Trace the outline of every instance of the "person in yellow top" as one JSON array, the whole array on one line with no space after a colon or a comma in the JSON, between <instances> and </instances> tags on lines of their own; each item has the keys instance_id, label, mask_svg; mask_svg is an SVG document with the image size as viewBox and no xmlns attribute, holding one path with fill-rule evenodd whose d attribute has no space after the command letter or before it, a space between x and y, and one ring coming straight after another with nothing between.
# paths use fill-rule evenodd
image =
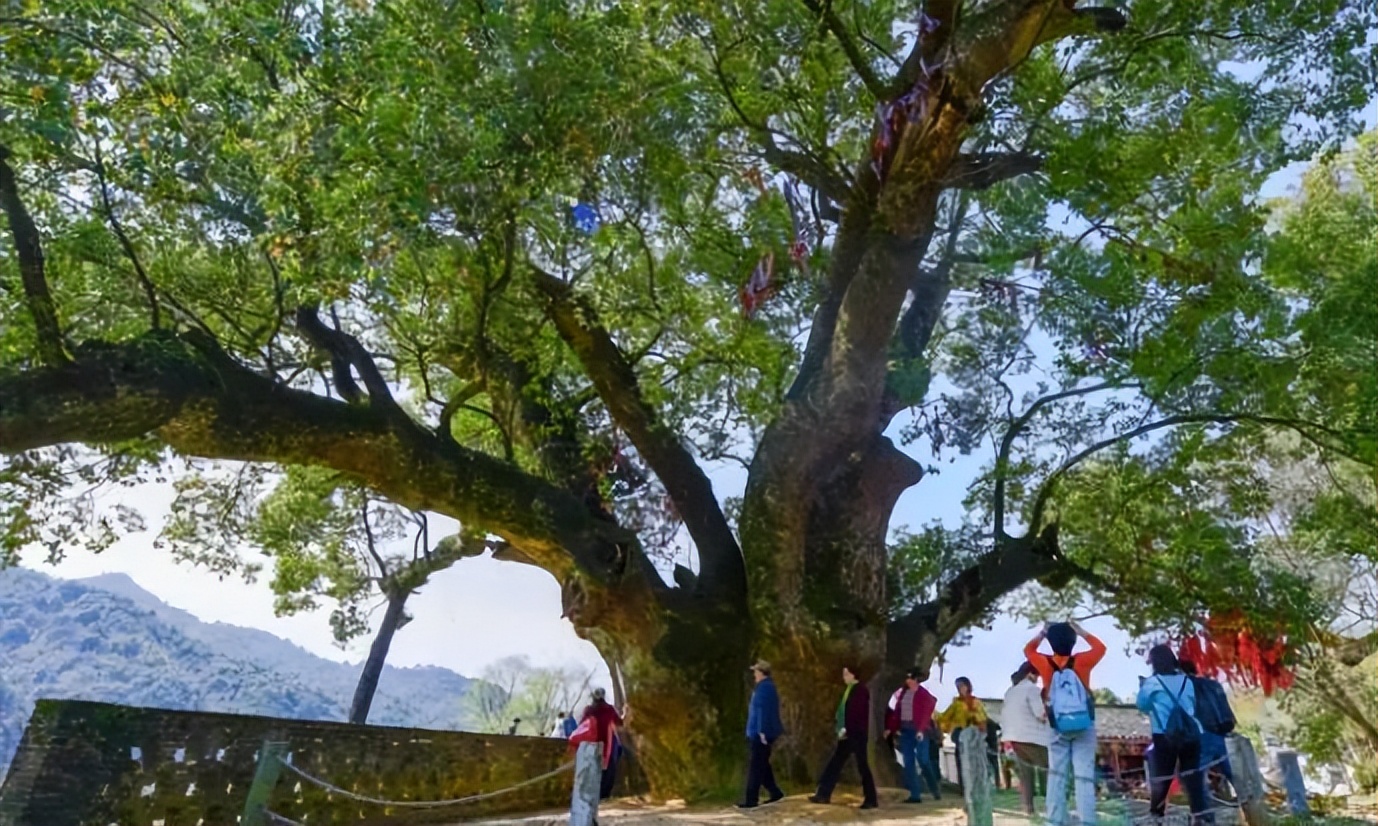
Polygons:
<instances>
[{"instance_id":1,"label":"person in yellow top","mask_svg":"<svg viewBox=\"0 0 1378 826\"><path fill-rule=\"evenodd\" d=\"M935 716L935 720L943 731L951 735L956 748L955 754L958 771L958 786L964 791L964 773L961 755L960 733L963 729L973 727L985 734L988 723L988 715L982 702L973 695L972 681L965 677L959 677L955 683L958 695L946 709Z\"/></svg>"}]
</instances>

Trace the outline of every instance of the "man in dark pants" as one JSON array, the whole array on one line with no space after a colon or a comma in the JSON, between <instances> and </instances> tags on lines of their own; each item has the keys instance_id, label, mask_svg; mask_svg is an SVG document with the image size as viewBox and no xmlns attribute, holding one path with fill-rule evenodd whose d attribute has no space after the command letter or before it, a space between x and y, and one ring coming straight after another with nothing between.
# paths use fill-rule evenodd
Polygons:
<instances>
[{"instance_id":1,"label":"man in dark pants","mask_svg":"<svg viewBox=\"0 0 1378 826\"><path fill-rule=\"evenodd\" d=\"M750 702L746 733L750 748L750 759L744 800L736 804L737 808L748 809L758 807L760 790L763 786L770 795L766 803L775 803L784 798L784 794L776 782L770 763L770 757L773 743L784 732L780 717L778 693L771 677L771 665L764 661L758 661L751 668L756 683Z\"/></svg>"},{"instance_id":2,"label":"man in dark pants","mask_svg":"<svg viewBox=\"0 0 1378 826\"><path fill-rule=\"evenodd\" d=\"M855 668L845 666L842 671L845 687L834 721L838 739L833 754L821 776L816 794L808 798L812 803L827 804L847 760L854 755L862 782L864 797L861 809L873 809L877 807L877 792L868 761L870 696L867 687L859 682Z\"/></svg>"}]
</instances>

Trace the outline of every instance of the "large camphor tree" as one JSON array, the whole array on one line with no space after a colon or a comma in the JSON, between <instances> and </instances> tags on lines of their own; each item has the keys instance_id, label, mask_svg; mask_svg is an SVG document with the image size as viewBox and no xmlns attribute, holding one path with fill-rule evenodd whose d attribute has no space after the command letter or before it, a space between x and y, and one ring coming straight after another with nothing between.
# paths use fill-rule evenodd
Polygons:
<instances>
[{"instance_id":1,"label":"large camphor tree","mask_svg":"<svg viewBox=\"0 0 1378 826\"><path fill-rule=\"evenodd\" d=\"M750 658L771 659L781 688L792 772L826 755L839 664L857 660L888 687L1025 584L1086 582L1113 594L1168 580L1181 606L1273 612L1273 585L1291 597L1297 576L1258 561L1246 536L1229 532L1203 556L1151 536L1113 555L1062 527L1059 503L1096 470L1146 451L1171 462L1219 463L1270 431L1286 430L1314 449L1372 463L1371 419L1338 423L1328 416L1296 318L1306 305L1256 266L1270 239L1258 188L1273 172L1350 138L1375 82L1365 48L1375 13L1364 1L1136 0L1101 9L1066 0L772 0L762 3L599 3L528 0L191 3L174 0L8 2L0 13L0 204L13 242L0 259L0 437L7 551L38 540L59 551L77 540L90 500L68 497L72 485L219 473L205 461L317 467L407 509L450 515L498 557L541 567L562 583L564 616L606 656L634 711L638 754L656 794L700 794L737 782ZM888 539L895 503L953 452L989 454L989 470L971 490L970 525ZM709 478L747 470L743 497L721 502ZM682 544L693 560L662 577L656 557ZM225 497L265 497L266 490L220 485ZM97 519L94 543L116 529Z\"/></svg>"}]
</instances>

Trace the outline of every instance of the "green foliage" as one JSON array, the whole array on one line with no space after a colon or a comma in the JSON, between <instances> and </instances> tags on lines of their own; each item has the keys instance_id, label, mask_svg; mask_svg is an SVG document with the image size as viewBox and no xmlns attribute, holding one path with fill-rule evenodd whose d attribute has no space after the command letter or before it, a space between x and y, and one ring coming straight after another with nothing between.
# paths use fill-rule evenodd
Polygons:
<instances>
[{"instance_id":1,"label":"green foliage","mask_svg":"<svg viewBox=\"0 0 1378 826\"><path fill-rule=\"evenodd\" d=\"M896 532L889 549L887 577L887 594L890 600L890 616L901 616L918 604L936 598L941 588L979 556L984 547L979 537L968 532L948 530L934 523L914 535L903 529Z\"/></svg>"},{"instance_id":2,"label":"green foliage","mask_svg":"<svg viewBox=\"0 0 1378 826\"><path fill-rule=\"evenodd\" d=\"M1359 759L1353 766L1351 773L1356 786L1363 794L1373 794L1378 791L1378 755L1360 755Z\"/></svg>"},{"instance_id":3,"label":"green foliage","mask_svg":"<svg viewBox=\"0 0 1378 826\"><path fill-rule=\"evenodd\" d=\"M1373 440L1378 417L1373 388L1378 369L1378 324L1371 302L1357 297L1378 275L1378 219L1372 197L1374 134L1369 134L1354 149L1308 171L1295 198L1275 205L1273 227L1263 239L1262 280L1255 288L1272 290L1272 321L1288 332L1268 348L1276 374L1260 374L1247 385L1252 394L1274 394L1264 409L1312 423L1292 433L1231 427L1220 422L1180 427L1138 449L1123 440L1066 473L1054 496L1066 553L1088 573L1088 590L1073 587L1054 598L1058 604L1088 598L1102 600L1134 634L1193 628L1208 611L1242 610L1261 627L1277 627L1306 640L1315 628L1361 636L1378 627L1378 592L1373 591L1377 564ZM1025 608L1035 614L1050 609L1044 594Z\"/></svg>"},{"instance_id":4,"label":"green foliage","mask_svg":"<svg viewBox=\"0 0 1378 826\"><path fill-rule=\"evenodd\" d=\"M1307 661L1299 671L1297 688L1283 697L1283 706L1293 723L1285 734L1290 743L1317 762L1359 766L1378 749L1378 686L1373 677L1378 665L1378 653L1355 665L1348 666L1338 660L1332 651L1309 651Z\"/></svg>"},{"instance_id":5,"label":"green foliage","mask_svg":"<svg viewBox=\"0 0 1378 826\"><path fill-rule=\"evenodd\" d=\"M375 602L391 593L410 593L425 583L428 577L467 555L462 542L431 543L424 516L407 514L330 470L296 465L270 477L261 467L244 465L231 469L215 466L177 478L171 513L155 543L170 550L176 559L205 568L221 576L238 575L252 581L266 564L244 554L252 550L271 564L275 612L280 616L315 610L324 603L332 606L329 622L335 639L340 645L368 632ZM403 541L412 536L411 548Z\"/></svg>"},{"instance_id":6,"label":"green foliage","mask_svg":"<svg viewBox=\"0 0 1378 826\"><path fill-rule=\"evenodd\" d=\"M822 302L855 264L835 255L835 211L860 215L875 192L868 168L877 86L886 86L911 42L913 6L887 0L825 4L842 22L840 36L805 3L550 3L325 2L307 5L55 0L17 5L0 46L1 133L44 237L52 291L70 341L124 342L157 326L207 333L225 354L285 387L353 399L351 373L294 324L297 308L317 308L326 330L355 335L415 425L560 485L657 545L672 545L680 523L662 480L655 481L549 319L536 272L567 282L622 350L656 422L702 461L744 463L786 405L808 335L831 336ZM1378 458L1378 370L1374 370L1374 136L1310 174L1298 198L1276 209L1258 201L1259 186L1280 170L1352 140L1376 79L1365 47L1376 20L1370 3L1146 0L1132 4L1123 34L1049 42L986 86L963 150L1036 155L1042 171L941 197L919 272L941 284L933 336L909 342L902 325L868 387L830 388L837 397L889 389L901 433L920 450L987 455L990 470L971 490L967 525L898 538L889 569L891 614L932 598L995 540L1060 521L1063 554L1129 629L1144 632L1191 623L1205 610L1237 607L1300 629L1328 621L1309 568L1290 564L1261 540L1269 507L1263 446L1289 428L1327 464L1342 455L1370 476ZM391 563L372 554L365 518L387 535L407 525L347 479L322 470L258 468L184 475L164 539L177 555L222 573L255 572L239 551L253 545L271 555L280 612L334 601L339 639L362 630L361 601ZM7 458L0 491L17 503L0 544L6 555L35 540L59 550L74 538L47 525L65 514L27 508L70 484L71 455ZM31 369L39 350L8 249L0 266L0 372ZM805 222L820 238L805 270L787 265L791 217L780 194L760 195L748 178L782 163L804 170ZM1294 529L1339 559L1369 525L1352 498L1316 497ZM735 294L763 255L776 259L781 289L752 320L743 318ZM150 466L167 458L145 445L100 445L118 465ZM848 329L895 330L900 300L873 317L842 317ZM602 226L586 236L568 220L572 201L597 206ZM830 204L821 184L854 190ZM974 21L996 4L964 3ZM97 520L94 546L113 537Z\"/></svg>"},{"instance_id":7,"label":"green foliage","mask_svg":"<svg viewBox=\"0 0 1378 826\"><path fill-rule=\"evenodd\" d=\"M130 445L108 456L94 456L90 452L66 447L14 456L0 456L0 568L16 563L20 551L31 546L43 547L48 563L58 563L74 549L97 553L110 547L124 533L144 530L143 516L137 509L121 501L100 501L97 495L164 478L154 471L161 456L144 445Z\"/></svg>"}]
</instances>

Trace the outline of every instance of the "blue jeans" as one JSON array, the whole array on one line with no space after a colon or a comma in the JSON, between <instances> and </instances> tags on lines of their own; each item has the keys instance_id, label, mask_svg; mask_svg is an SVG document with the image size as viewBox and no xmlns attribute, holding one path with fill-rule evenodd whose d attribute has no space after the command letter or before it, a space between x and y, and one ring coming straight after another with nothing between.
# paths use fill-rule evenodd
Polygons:
<instances>
[{"instance_id":1,"label":"blue jeans","mask_svg":"<svg viewBox=\"0 0 1378 826\"><path fill-rule=\"evenodd\" d=\"M1054 731L1049 746L1049 768L1046 804L1046 818L1051 826L1068 826L1067 801L1068 780L1074 780L1076 804L1081 826L1093 826L1096 822L1096 735L1094 726L1069 739Z\"/></svg>"},{"instance_id":2,"label":"blue jeans","mask_svg":"<svg viewBox=\"0 0 1378 826\"><path fill-rule=\"evenodd\" d=\"M1233 778L1231 768L1227 756L1225 741L1223 736L1203 731L1201 735L1201 749L1200 764L1205 766L1221 759L1221 762L1211 767L1211 770L1219 772L1233 785Z\"/></svg>"},{"instance_id":3,"label":"blue jeans","mask_svg":"<svg viewBox=\"0 0 1378 826\"><path fill-rule=\"evenodd\" d=\"M899 736L899 748L902 758L905 784L912 800L919 800L921 796L920 771L935 799L941 798L936 767L932 762L927 742L919 739L917 730L911 725L901 725Z\"/></svg>"}]
</instances>

